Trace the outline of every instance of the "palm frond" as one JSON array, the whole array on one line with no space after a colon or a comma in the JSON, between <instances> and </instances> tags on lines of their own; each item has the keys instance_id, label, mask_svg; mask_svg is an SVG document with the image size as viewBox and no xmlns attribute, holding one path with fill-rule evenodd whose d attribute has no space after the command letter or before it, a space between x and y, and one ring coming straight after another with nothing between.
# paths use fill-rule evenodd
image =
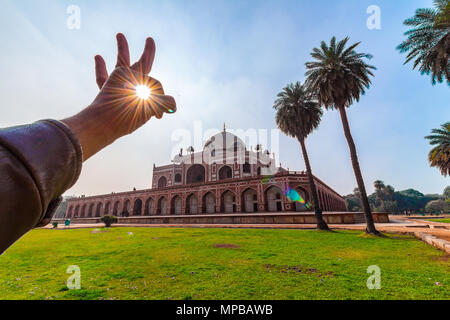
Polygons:
<instances>
[{"instance_id":1,"label":"palm frond","mask_svg":"<svg viewBox=\"0 0 450 320\"><path fill-rule=\"evenodd\" d=\"M315 129L319 126L323 112L319 105L311 93L307 91L305 87L299 82L288 84L277 96L277 99L274 103L274 108L277 112L275 118L277 125L282 132L289 136L300 139L304 139Z\"/></svg>"},{"instance_id":2,"label":"palm frond","mask_svg":"<svg viewBox=\"0 0 450 320\"><path fill-rule=\"evenodd\" d=\"M441 83L446 79L450 86L450 67L449 63L450 47L450 0L434 0L435 8L425 8L417 9L414 16L404 21L404 25L413 27L404 34L408 38L397 47L400 53L408 53L405 60L405 64L414 60L413 65L413 69L419 68L420 74L431 75L432 84Z\"/></svg>"},{"instance_id":3,"label":"palm frond","mask_svg":"<svg viewBox=\"0 0 450 320\"><path fill-rule=\"evenodd\" d=\"M314 48L310 56L316 60L304 64L307 70L305 74L307 78L305 84L309 91L313 92L317 98L320 105L322 105L326 108L334 108L342 105L347 107L355 101L359 101L361 95L370 87L371 81L370 77L374 76L372 70L376 69L375 67L366 63L363 59L371 59L372 55L365 53L359 53L354 50L361 43L358 42L346 47L349 40L348 36L337 43L334 36L330 41L329 46L322 40L320 48Z\"/></svg>"},{"instance_id":4,"label":"palm frond","mask_svg":"<svg viewBox=\"0 0 450 320\"><path fill-rule=\"evenodd\" d=\"M447 122L442 125L440 129L434 129L431 131L431 135L424 137L429 140L430 145L435 146L429 153L428 158L431 166L436 167L440 170L441 174L445 176L450 175L450 122Z\"/></svg>"}]
</instances>

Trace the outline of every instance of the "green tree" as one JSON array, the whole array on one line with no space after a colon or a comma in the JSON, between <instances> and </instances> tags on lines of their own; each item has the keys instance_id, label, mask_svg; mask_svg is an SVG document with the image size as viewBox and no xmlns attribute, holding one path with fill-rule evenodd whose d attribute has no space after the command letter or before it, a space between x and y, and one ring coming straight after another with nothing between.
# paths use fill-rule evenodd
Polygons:
<instances>
[{"instance_id":1,"label":"green tree","mask_svg":"<svg viewBox=\"0 0 450 320\"><path fill-rule=\"evenodd\" d=\"M398 206L399 211L406 211L419 213L425 211L425 207L428 202L434 200L439 200L440 196L438 195L425 195L418 191L413 189L407 189L399 192L395 192L393 197L396 202Z\"/></svg>"},{"instance_id":2,"label":"green tree","mask_svg":"<svg viewBox=\"0 0 450 320\"><path fill-rule=\"evenodd\" d=\"M448 186L444 189L443 193L443 197L444 195L445 200L450 200L450 186Z\"/></svg>"},{"instance_id":3,"label":"green tree","mask_svg":"<svg viewBox=\"0 0 450 320\"><path fill-rule=\"evenodd\" d=\"M404 34L408 38L396 48L402 53L409 52L406 58L405 65L415 58L413 69L420 65L419 69L422 74L431 74L433 85L437 81L441 83L446 78L448 84L450 84L450 67L449 63L450 45L450 4L449 0L434 0L435 8L422 8L417 10L415 16L404 21L404 25L413 27Z\"/></svg>"},{"instance_id":4,"label":"green tree","mask_svg":"<svg viewBox=\"0 0 450 320\"><path fill-rule=\"evenodd\" d=\"M117 217L110 215L103 215L100 220L106 225L104 226L110 228L113 223L117 223L118 221Z\"/></svg>"},{"instance_id":5,"label":"green tree","mask_svg":"<svg viewBox=\"0 0 450 320\"><path fill-rule=\"evenodd\" d=\"M429 213L435 213L433 212L443 213L447 211L447 205L445 201L443 200L433 200L429 202L428 202L425 208L425 211Z\"/></svg>"},{"instance_id":6,"label":"green tree","mask_svg":"<svg viewBox=\"0 0 450 320\"><path fill-rule=\"evenodd\" d=\"M366 233L379 234L375 226L360 167L357 155L356 148L350 129L347 117L346 110L354 101L359 101L361 95L365 93L365 89L370 87L371 82L370 77L374 76L371 70L376 68L365 63L364 58L370 59L371 55L363 53L357 53L355 50L359 42L347 47L348 37L336 43L336 37L332 37L329 45L322 40L320 48L314 48L311 54L315 61L306 63L307 72L306 73L307 78L306 83L308 90L314 93L320 105L328 109L337 109L340 113L342 123L345 136L349 147L352 164L360 195L361 195L361 201L367 224Z\"/></svg>"},{"instance_id":7,"label":"green tree","mask_svg":"<svg viewBox=\"0 0 450 320\"><path fill-rule=\"evenodd\" d=\"M317 219L317 227L322 230L330 230L323 219L322 212L319 203L315 184L305 143L307 136L315 130L319 126L323 112L317 102L313 100L300 83L296 82L295 84L290 84L286 87L276 96L278 97L274 104L274 108L276 111L276 123L280 130L287 135L295 138L299 141L301 148L305 164L315 211L315 215Z\"/></svg>"},{"instance_id":8,"label":"green tree","mask_svg":"<svg viewBox=\"0 0 450 320\"><path fill-rule=\"evenodd\" d=\"M429 140L430 145L434 146L430 152L428 158L431 166L436 167L440 170L441 174L445 176L450 175L450 122L446 122L445 124L441 125L441 129L433 129L432 134L424 138Z\"/></svg>"},{"instance_id":9,"label":"green tree","mask_svg":"<svg viewBox=\"0 0 450 320\"><path fill-rule=\"evenodd\" d=\"M388 185L383 188L384 199L390 201L392 201L395 190L392 186Z\"/></svg>"},{"instance_id":10,"label":"green tree","mask_svg":"<svg viewBox=\"0 0 450 320\"><path fill-rule=\"evenodd\" d=\"M376 197L378 201L378 202L376 205L376 207L382 206L384 201L384 197L383 190L385 187L384 183L380 180L376 180L375 182L374 180L374 185Z\"/></svg>"},{"instance_id":11,"label":"green tree","mask_svg":"<svg viewBox=\"0 0 450 320\"><path fill-rule=\"evenodd\" d=\"M360 204L360 200L358 196L355 196L355 194L350 194L346 196L344 196L344 197L346 201L346 206L348 211L353 212L360 212L361 210Z\"/></svg>"}]
</instances>

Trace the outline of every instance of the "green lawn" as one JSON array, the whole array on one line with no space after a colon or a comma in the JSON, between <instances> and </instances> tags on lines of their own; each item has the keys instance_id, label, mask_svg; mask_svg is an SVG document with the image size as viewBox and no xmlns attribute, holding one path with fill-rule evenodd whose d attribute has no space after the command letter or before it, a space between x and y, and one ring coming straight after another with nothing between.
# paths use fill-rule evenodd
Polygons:
<instances>
[{"instance_id":1,"label":"green lawn","mask_svg":"<svg viewBox=\"0 0 450 320\"><path fill-rule=\"evenodd\" d=\"M435 222L446 223L450 223L450 218L445 218L447 219L430 219L427 221Z\"/></svg>"},{"instance_id":2,"label":"green lawn","mask_svg":"<svg viewBox=\"0 0 450 320\"><path fill-rule=\"evenodd\" d=\"M369 237L357 231L339 231L331 233L309 230L206 229L174 228L113 228L104 232L96 232L92 229L66 230L33 230L0 257L0 299L450 299L450 265L449 256L409 236L389 235L385 238ZM366 288L367 268L371 265L378 265L381 269L381 290L370 290ZM65 283L69 276L66 272L68 265L78 265L81 269L81 290L68 290Z\"/></svg>"}]
</instances>

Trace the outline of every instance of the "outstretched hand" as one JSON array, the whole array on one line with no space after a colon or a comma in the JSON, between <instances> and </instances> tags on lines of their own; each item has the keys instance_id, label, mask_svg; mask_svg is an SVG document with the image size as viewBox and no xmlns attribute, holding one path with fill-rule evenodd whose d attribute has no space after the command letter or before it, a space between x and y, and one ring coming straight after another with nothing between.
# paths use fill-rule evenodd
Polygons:
<instances>
[{"instance_id":1,"label":"outstretched hand","mask_svg":"<svg viewBox=\"0 0 450 320\"><path fill-rule=\"evenodd\" d=\"M83 159L87 159L117 139L133 132L144 124L153 116L159 119L166 113L176 113L176 104L173 97L165 95L163 87L159 81L148 76L152 68L156 49L153 38L147 38L144 51L140 59L131 66L128 43L124 35L120 33L116 36L118 49L117 64L112 73L108 75L105 61L99 54L95 58L96 81L100 91L92 104L74 117L63 120L77 136L83 149ZM136 86L146 86L151 92L148 98L139 97L136 92Z\"/></svg>"}]
</instances>

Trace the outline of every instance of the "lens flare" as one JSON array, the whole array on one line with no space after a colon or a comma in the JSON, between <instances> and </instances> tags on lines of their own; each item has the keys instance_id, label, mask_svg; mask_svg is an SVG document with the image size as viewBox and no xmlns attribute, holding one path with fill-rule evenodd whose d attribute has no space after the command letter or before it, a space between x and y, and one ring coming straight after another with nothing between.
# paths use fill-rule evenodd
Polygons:
<instances>
[{"instance_id":1,"label":"lens flare","mask_svg":"<svg viewBox=\"0 0 450 320\"><path fill-rule=\"evenodd\" d=\"M147 100L150 97L151 93L151 89L148 87L144 85L137 85L135 88L136 93L137 97L143 100Z\"/></svg>"},{"instance_id":2,"label":"lens flare","mask_svg":"<svg viewBox=\"0 0 450 320\"><path fill-rule=\"evenodd\" d=\"M288 199L293 202L297 202L302 203L305 207L310 208L310 206L300 195L296 190L289 188L288 187L285 191L285 194Z\"/></svg>"}]
</instances>

